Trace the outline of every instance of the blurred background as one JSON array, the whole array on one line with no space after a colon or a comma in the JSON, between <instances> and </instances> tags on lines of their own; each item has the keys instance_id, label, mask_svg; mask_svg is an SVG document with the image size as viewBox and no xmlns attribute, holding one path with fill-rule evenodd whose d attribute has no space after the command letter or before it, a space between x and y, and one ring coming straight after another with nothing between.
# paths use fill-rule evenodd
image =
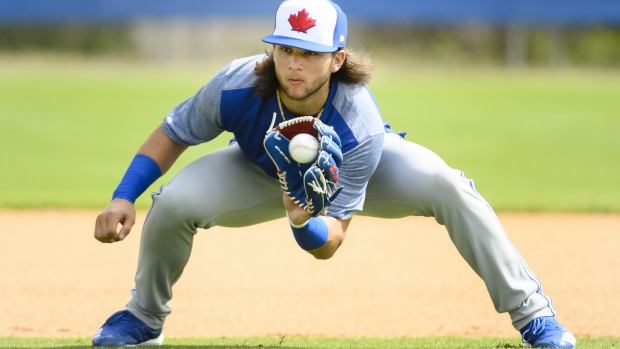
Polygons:
<instances>
[{"instance_id":1,"label":"blurred background","mask_svg":"<svg viewBox=\"0 0 620 349\"><path fill-rule=\"evenodd\" d=\"M620 0L337 0L349 19L348 46L368 52L377 67L370 86L380 106L382 115L395 131L407 131L407 139L432 149L450 165L475 180L477 190L500 214L516 245L544 283L564 317L574 316L566 325L581 336L618 334L618 288L606 270L620 270L617 251L620 223ZM0 231L7 239L0 245L0 264L5 266L0 283L0 336L89 336L105 317L125 301L137 258L138 226L127 243L106 249L91 238L96 216L107 204L137 149L172 108L198 91L214 73L235 58L263 52L267 47L260 39L273 31L273 16L281 0L0 0ZM506 319L494 313L480 283L454 253L444 259L443 251L454 252L446 234L435 234L436 222L407 219L393 221L359 221L339 258L323 273L295 248L291 249L275 225L264 234L249 226L243 234L210 234L193 260L175 294L180 295L171 324L196 336L226 334L218 325L241 329L295 316L342 333L340 324L351 323L367 335L387 327L395 336L412 333L426 335L438 327L445 335L516 334ZM231 134L223 134L214 141L188 149L167 174L155 182L135 205L146 212L152 202L148 193L158 191L185 165L209 151L227 145ZM358 275L352 293L346 283L330 293L341 307L318 313L312 299L349 275ZM510 212L579 213L575 217L552 215L550 220L528 214L511 216ZM191 314L217 318L217 326L196 327ZM288 306L300 289L310 293L301 310ZM396 327L373 315L395 309ZM293 292L283 297L268 290L289 290ZM282 332L294 324L275 322ZM369 319L369 328L351 319ZM488 315L473 315L477 309L488 309ZM221 321L228 313L238 317L232 321ZM229 300L204 295L230 295ZM263 280L256 282L245 277L257 275ZM73 328L67 318L81 322ZM283 269L294 268L293 278ZM384 300L375 309L372 300ZM427 304L448 305L452 310ZM258 317L246 312L256 308ZM241 246L234 252L225 246ZM389 237L376 239L375 232ZM335 325L325 322L325 313Z\"/></svg>"},{"instance_id":2,"label":"blurred background","mask_svg":"<svg viewBox=\"0 0 620 349\"><path fill-rule=\"evenodd\" d=\"M522 211L620 212L620 139L617 135L620 123L620 2L616 0L399 0L387 1L339 0L349 19L348 47L368 52L376 67L370 86L380 106L383 118L397 131L408 131L407 138L438 153L451 166L465 172L497 211ZM273 31L273 16L281 0L238 0L216 1L194 0L0 0L0 169L0 208L103 208L139 146L174 106L194 94L216 72L235 58L261 53L268 47L260 39ZM180 168L202 154L227 144L231 134L224 134L217 139L186 151L173 168L147 191L158 191ZM136 203L139 208L149 208L151 198L144 194Z\"/></svg>"},{"instance_id":3,"label":"blurred background","mask_svg":"<svg viewBox=\"0 0 620 349\"><path fill-rule=\"evenodd\" d=\"M350 26L349 45L371 49L375 57L404 57L410 62L434 63L443 62L480 65L489 64L504 66L575 66L616 67L620 66L620 2L612 0L503 0L439 0L435 1L405 0L379 1L355 0L340 0L339 4L348 15ZM259 39L271 31L273 13L281 0L238 0L216 1L192 0L88 0L26 0L22 1L0 0L0 54L66 54L90 56L108 56L161 62L202 61L254 53L264 48Z\"/></svg>"}]
</instances>

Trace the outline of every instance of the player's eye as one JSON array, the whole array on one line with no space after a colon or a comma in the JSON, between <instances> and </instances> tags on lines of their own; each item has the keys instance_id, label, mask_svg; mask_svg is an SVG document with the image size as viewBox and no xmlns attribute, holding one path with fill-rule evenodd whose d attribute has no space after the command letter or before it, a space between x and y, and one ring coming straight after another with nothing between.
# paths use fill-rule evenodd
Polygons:
<instances>
[{"instance_id":1,"label":"player's eye","mask_svg":"<svg viewBox=\"0 0 620 349\"><path fill-rule=\"evenodd\" d=\"M310 56L316 56L317 54L317 52L311 51L305 51L305 55Z\"/></svg>"}]
</instances>

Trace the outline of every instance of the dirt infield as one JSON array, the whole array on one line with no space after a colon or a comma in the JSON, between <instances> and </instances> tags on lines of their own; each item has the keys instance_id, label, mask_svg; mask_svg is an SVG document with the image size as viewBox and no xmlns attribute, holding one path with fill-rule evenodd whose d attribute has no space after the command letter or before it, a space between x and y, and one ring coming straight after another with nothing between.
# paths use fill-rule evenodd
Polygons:
<instances>
[{"instance_id":1,"label":"dirt infield","mask_svg":"<svg viewBox=\"0 0 620 349\"><path fill-rule=\"evenodd\" d=\"M381 220L358 217L352 222L346 242L332 260L318 261L298 249L285 223L279 220L244 229L218 228L198 232L192 256L183 276L174 289L173 310L164 328L167 337L214 337L284 335L325 336L519 336L510 323L508 314L496 314L482 282L460 257L441 226L428 218ZM137 225L126 241L112 245L99 243L91 236L97 212L42 211L0 211L2 282L0 289L0 336L45 337L89 337L111 313L124 307L129 298L136 266L141 226L146 212L139 213ZM560 321L578 336L620 336L620 316L620 215L555 215L501 214L500 218L510 237L532 269L543 282L546 293L552 297Z\"/></svg>"}]
</instances>

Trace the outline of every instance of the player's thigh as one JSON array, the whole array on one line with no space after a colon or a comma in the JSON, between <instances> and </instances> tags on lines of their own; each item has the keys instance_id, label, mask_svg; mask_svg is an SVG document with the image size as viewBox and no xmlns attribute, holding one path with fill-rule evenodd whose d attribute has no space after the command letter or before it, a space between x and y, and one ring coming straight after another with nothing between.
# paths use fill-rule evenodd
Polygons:
<instances>
[{"instance_id":1,"label":"player's thigh","mask_svg":"<svg viewBox=\"0 0 620 349\"><path fill-rule=\"evenodd\" d=\"M165 205L167 210L171 210L195 222L196 226L206 228L217 225L226 226L245 226L262 222L284 216L280 186L277 180L266 175L262 169L248 160L238 145L234 144L225 148L219 149L204 156L189 164L175 175L168 185L163 187L160 194L154 195L154 208L160 205Z\"/></svg>"},{"instance_id":2,"label":"player's thigh","mask_svg":"<svg viewBox=\"0 0 620 349\"><path fill-rule=\"evenodd\" d=\"M451 168L436 154L423 146L404 140L396 135L386 134L383 152L379 165L368 183L364 208L360 215L389 218L411 216L432 216L437 204L449 196L445 191L451 191L460 176L460 172Z\"/></svg>"}]
</instances>

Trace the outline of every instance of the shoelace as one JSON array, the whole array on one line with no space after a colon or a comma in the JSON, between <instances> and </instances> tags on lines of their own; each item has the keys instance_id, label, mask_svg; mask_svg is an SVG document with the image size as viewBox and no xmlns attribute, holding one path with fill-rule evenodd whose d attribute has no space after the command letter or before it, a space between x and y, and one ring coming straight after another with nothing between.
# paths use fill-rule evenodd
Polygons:
<instances>
[{"instance_id":1,"label":"shoelace","mask_svg":"<svg viewBox=\"0 0 620 349\"><path fill-rule=\"evenodd\" d=\"M548 326L552 327L556 330L564 331L566 329L558 323L554 318L540 317L535 319L534 319L528 328L523 332L522 337L522 342L527 342L534 337L542 333L544 329ZM526 335L528 337L526 340Z\"/></svg>"},{"instance_id":2,"label":"shoelace","mask_svg":"<svg viewBox=\"0 0 620 349\"><path fill-rule=\"evenodd\" d=\"M119 311L119 312L115 314L106 321L105 325L111 324L122 323L126 323L128 322L128 318L131 319L130 313L126 311Z\"/></svg>"},{"instance_id":3,"label":"shoelace","mask_svg":"<svg viewBox=\"0 0 620 349\"><path fill-rule=\"evenodd\" d=\"M522 334L522 340L523 342L527 342L534 336L541 333L544 330L545 326L546 318L544 317L541 317L534 319L530 325L528 327Z\"/></svg>"},{"instance_id":4,"label":"shoelace","mask_svg":"<svg viewBox=\"0 0 620 349\"><path fill-rule=\"evenodd\" d=\"M129 330L129 334L135 339L139 342L150 339L152 338L154 330L152 330L145 325L141 326L137 326L139 320L133 316L130 312L122 312L114 317L110 318L107 322L116 326L125 326Z\"/></svg>"}]
</instances>

